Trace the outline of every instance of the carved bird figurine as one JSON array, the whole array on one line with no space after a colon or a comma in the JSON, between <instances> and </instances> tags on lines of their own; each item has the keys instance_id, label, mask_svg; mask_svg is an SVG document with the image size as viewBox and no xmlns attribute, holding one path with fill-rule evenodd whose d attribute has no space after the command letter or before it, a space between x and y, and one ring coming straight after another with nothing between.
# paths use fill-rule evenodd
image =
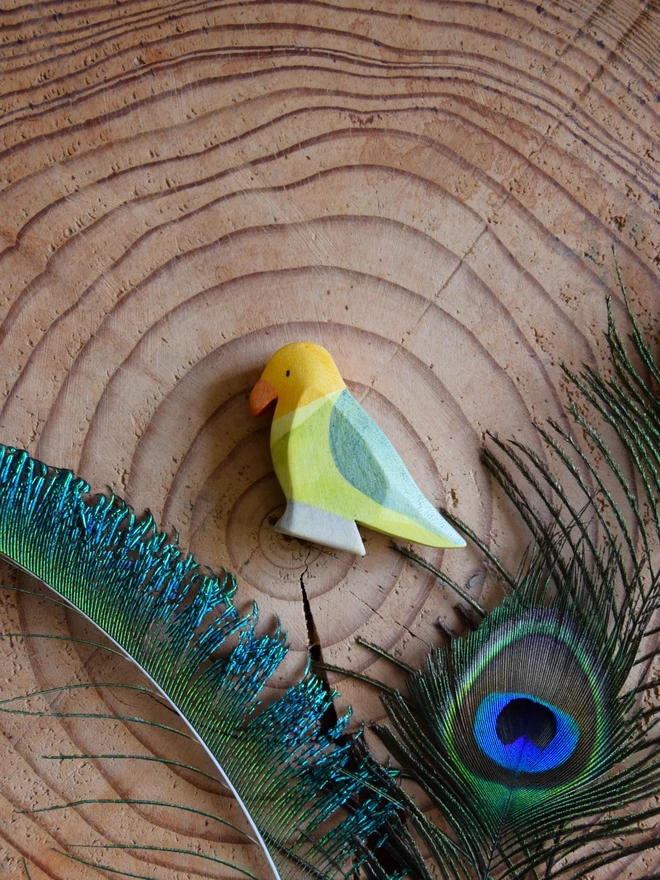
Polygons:
<instances>
[{"instance_id":1,"label":"carved bird figurine","mask_svg":"<svg viewBox=\"0 0 660 880\"><path fill-rule=\"evenodd\" d=\"M287 500L286 510L275 527L278 532L364 556L365 550L356 522L383 533L434 547L464 547L465 543L420 491L387 437L349 392L330 354L320 345L302 342L286 345L273 355L250 395L250 409L256 417L276 401L270 441L274 469Z\"/></svg>"}]
</instances>

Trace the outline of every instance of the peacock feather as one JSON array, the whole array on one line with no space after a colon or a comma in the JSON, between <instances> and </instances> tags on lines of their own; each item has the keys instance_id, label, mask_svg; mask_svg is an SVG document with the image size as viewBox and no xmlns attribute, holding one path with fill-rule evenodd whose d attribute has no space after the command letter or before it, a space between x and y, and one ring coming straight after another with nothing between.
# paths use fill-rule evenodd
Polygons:
<instances>
[{"instance_id":1,"label":"peacock feather","mask_svg":"<svg viewBox=\"0 0 660 880\"><path fill-rule=\"evenodd\" d=\"M90 495L90 487L70 472L48 467L14 448L0 447L0 554L53 589L101 629L134 661L169 700L204 746L222 779L236 796L265 852L274 877L352 877L360 868L355 849L378 846L377 830L394 806L378 792L372 780L383 777L363 752L356 758L356 743L344 734L347 716L328 729L322 722L331 699L321 681L309 672L279 700L260 706L260 693L286 654L286 637L280 630L273 635L257 633L257 610L241 615L234 604L235 578L224 572L219 578L202 568L174 542L158 530L150 514L140 518L115 495Z\"/></svg>"},{"instance_id":2,"label":"peacock feather","mask_svg":"<svg viewBox=\"0 0 660 880\"><path fill-rule=\"evenodd\" d=\"M404 787L382 780L407 817L408 827L394 832L386 848L399 877L474 880L575 878L660 844L657 828L660 789L659 706L647 703L660 681L653 676L653 661L658 655L660 572L658 565L660 474L660 402L652 390L660 375L631 310L631 352L618 334L609 302L607 339L613 368L606 379L591 369L565 375L577 394L569 412L584 441L555 423L539 430L548 452L545 458L523 445L496 439L485 455L486 464L528 527L533 541L518 570L512 573L464 524L447 518L482 549L491 571L505 587L506 598L471 633L429 653L424 668L408 676L406 695L388 690L383 699L390 723L375 730L400 766ZM422 812L407 785L414 783L436 811ZM369 877L384 879L383 858L370 860ZM630 454L637 479L627 479L621 446ZM465 595L458 585L438 572L443 581Z\"/></svg>"}]
</instances>

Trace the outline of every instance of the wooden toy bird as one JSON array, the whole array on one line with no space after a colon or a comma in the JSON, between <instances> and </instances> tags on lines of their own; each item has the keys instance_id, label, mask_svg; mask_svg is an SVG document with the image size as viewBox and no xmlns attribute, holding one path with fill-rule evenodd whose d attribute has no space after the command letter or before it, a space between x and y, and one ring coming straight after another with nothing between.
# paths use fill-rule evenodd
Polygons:
<instances>
[{"instance_id":1,"label":"wooden toy bird","mask_svg":"<svg viewBox=\"0 0 660 880\"><path fill-rule=\"evenodd\" d=\"M383 533L430 546L447 548L465 546L463 539L442 517L420 491L387 437L349 392L330 354L319 345L303 342L286 345L273 355L250 395L250 407L253 415L258 416L277 400L271 431L270 443L274 469L287 500L286 511L275 527L279 532L361 555L365 550L356 522Z\"/></svg>"}]
</instances>

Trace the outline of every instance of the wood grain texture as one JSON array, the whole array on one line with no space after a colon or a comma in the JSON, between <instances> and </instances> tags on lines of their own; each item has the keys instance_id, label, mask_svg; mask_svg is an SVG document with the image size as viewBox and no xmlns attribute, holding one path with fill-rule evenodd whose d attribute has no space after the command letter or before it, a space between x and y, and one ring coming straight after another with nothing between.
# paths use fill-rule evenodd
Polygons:
<instances>
[{"instance_id":1,"label":"wood grain texture","mask_svg":"<svg viewBox=\"0 0 660 880\"><path fill-rule=\"evenodd\" d=\"M602 364L606 294L622 316L611 249L613 245L644 328L658 332L660 125L660 10L653 0L365 2L217 2L14 2L6 0L0 13L0 396L0 441L20 446L51 464L72 468L99 490L109 484L139 510L147 508L205 563L238 573L241 603L258 601L265 629L279 616L289 633L292 654L272 686L275 694L303 670L308 642L301 578L325 661L375 675L390 674L354 641L360 635L415 663L443 637L436 620L459 631L464 625L455 602L424 573L391 551L386 537L365 531L365 558L305 545L272 530L284 507L269 457L268 418L250 419L248 393L274 350L302 338L330 350L350 390L390 437L418 484L434 503L448 505L513 561L525 541L478 459L486 429L539 446L529 419L563 418L560 362ZM258 849L239 834L197 814L147 805L98 805L34 815L20 811L92 797L176 802L242 822L235 805L213 781L171 765L106 758L48 761L54 754L159 756L209 770L197 746L154 727L132 722L2 714L0 720L3 762L0 796L2 877L24 878L24 857L34 880L113 876L68 860L59 850L157 879L238 876L218 863L168 852L73 849L75 843L138 844L200 851L268 876ZM3 698L85 681L96 687L48 694L20 705L33 711L137 715L176 727L176 717L149 696L99 685L140 680L124 660L86 643L26 637L31 633L103 640L75 615L40 598L3 594L1 631L24 635L0 640ZM472 551L424 552L462 583L483 570ZM374 693L348 680L336 682L361 719L383 716ZM602 872L598 880L640 876L657 862L652 854ZM490 608L500 597L497 586L485 580L479 599ZM34 584L6 569L4 582L35 590Z\"/></svg>"}]
</instances>

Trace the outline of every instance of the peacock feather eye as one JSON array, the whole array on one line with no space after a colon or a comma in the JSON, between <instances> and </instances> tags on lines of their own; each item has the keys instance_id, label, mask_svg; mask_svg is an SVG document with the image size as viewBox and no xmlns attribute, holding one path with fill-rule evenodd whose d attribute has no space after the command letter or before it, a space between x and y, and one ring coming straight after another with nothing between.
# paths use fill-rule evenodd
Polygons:
<instances>
[{"instance_id":1,"label":"peacock feather eye","mask_svg":"<svg viewBox=\"0 0 660 880\"><path fill-rule=\"evenodd\" d=\"M608 747L608 733L619 714L604 664L587 625L568 614L565 609L539 606L524 608L506 603L490 615L476 632L454 642L451 647L437 653L437 661L445 672L439 678L437 665L431 674L439 699L434 708L434 726L438 748L472 790L472 796L486 814L498 814L505 802L510 823L521 822L530 803L539 804L539 798L561 794L562 790L589 779L597 768L600 773ZM430 694L429 669L420 672L414 690Z\"/></svg>"},{"instance_id":2,"label":"peacock feather eye","mask_svg":"<svg viewBox=\"0 0 660 880\"><path fill-rule=\"evenodd\" d=\"M493 692L484 698L478 708L474 720L474 736L477 747L501 768L521 774L530 774L530 782L538 774L557 768L566 762L574 752L580 737L580 726L570 714L549 703L523 693L509 693Z\"/></svg>"}]
</instances>

